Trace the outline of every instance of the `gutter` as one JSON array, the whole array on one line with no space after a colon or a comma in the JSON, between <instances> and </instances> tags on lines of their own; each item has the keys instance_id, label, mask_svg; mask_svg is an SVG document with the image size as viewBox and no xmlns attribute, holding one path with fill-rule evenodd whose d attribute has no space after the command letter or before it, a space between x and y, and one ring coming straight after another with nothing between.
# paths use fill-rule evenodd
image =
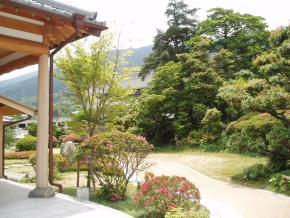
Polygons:
<instances>
[{"instance_id":1,"label":"gutter","mask_svg":"<svg viewBox=\"0 0 290 218\"><path fill-rule=\"evenodd\" d=\"M32 116L31 115L27 115L29 116L25 118L20 120L11 122L6 124L4 124L3 129L3 136L2 141L3 139L2 156L2 174L5 179L7 179L7 176L5 174L4 165L5 159L4 161L5 155L5 143L4 145L5 139L5 129L6 127L14 125L28 120L31 119Z\"/></svg>"},{"instance_id":2,"label":"gutter","mask_svg":"<svg viewBox=\"0 0 290 218\"><path fill-rule=\"evenodd\" d=\"M53 149L53 105L54 101L53 92L53 86L54 80L53 82L54 77L53 76L54 56L66 45L80 38L79 36L80 34L80 25L82 25L83 21L85 18L85 16L78 14L74 14L73 16L74 20L73 24L75 28L75 33L72 34L69 38L64 41L53 50L50 54L50 58L49 79L49 181L50 185L58 187L59 191L59 193L63 193L63 188L61 184L55 183L53 178L54 176L54 170Z\"/></svg>"}]
</instances>

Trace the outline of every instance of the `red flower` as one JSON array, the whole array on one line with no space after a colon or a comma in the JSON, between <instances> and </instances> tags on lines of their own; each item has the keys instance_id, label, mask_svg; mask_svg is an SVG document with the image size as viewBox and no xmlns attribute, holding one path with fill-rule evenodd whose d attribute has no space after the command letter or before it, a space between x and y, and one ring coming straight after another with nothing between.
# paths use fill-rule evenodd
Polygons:
<instances>
[{"instance_id":1,"label":"red flower","mask_svg":"<svg viewBox=\"0 0 290 218\"><path fill-rule=\"evenodd\" d=\"M143 193L147 193L149 189L149 187L148 182L147 184L146 182L141 185L141 190Z\"/></svg>"},{"instance_id":2,"label":"red flower","mask_svg":"<svg viewBox=\"0 0 290 218\"><path fill-rule=\"evenodd\" d=\"M168 191L164 188L160 188L159 191L159 193L166 193Z\"/></svg>"}]
</instances>

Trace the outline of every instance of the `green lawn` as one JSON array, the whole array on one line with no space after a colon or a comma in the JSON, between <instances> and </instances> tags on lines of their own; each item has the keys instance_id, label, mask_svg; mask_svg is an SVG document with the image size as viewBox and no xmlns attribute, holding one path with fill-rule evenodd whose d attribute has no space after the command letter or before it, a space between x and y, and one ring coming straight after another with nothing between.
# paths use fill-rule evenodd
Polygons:
<instances>
[{"instance_id":1,"label":"green lawn","mask_svg":"<svg viewBox=\"0 0 290 218\"><path fill-rule=\"evenodd\" d=\"M231 181L231 177L243 171L243 169L258 163L265 164L266 162L266 158L262 157L236 154L224 152L205 152L198 150L180 150L164 149L160 149L154 154L162 157L163 155L169 159L174 158L180 162L200 172L201 173L213 178L225 181ZM179 156L182 155L182 158Z\"/></svg>"},{"instance_id":2,"label":"green lawn","mask_svg":"<svg viewBox=\"0 0 290 218\"><path fill-rule=\"evenodd\" d=\"M95 193L91 192L90 195L90 200L97 203L101 204L105 206L113 208L117 210L122 211L134 217L142 217L145 213L145 211L139 208L134 204L134 200L133 199L136 192L137 191L135 186L131 185L129 185L128 188L127 196L128 196L127 200L121 201L113 202L106 200L101 196L99 196ZM69 188L64 188L64 193L68 195L75 196L76 196L76 189L75 187L71 188L73 187Z\"/></svg>"},{"instance_id":3,"label":"green lawn","mask_svg":"<svg viewBox=\"0 0 290 218\"><path fill-rule=\"evenodd\" d=\"M5 165L20 164L28 164L29 163L28 159L5 159Z\"/></svg>"}]
</instances>

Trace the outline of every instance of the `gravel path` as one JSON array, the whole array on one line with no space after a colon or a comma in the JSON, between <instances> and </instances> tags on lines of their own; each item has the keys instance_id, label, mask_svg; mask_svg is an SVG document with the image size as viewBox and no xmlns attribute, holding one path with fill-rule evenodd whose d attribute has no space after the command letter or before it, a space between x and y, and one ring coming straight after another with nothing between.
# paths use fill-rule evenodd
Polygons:
<instances>
[{"instance_id":1,"label":"gravel path","mask_svg":"<svg viewBox=\"0 0 290 218\"><path fill-rule=\"evenodd\" d=\"M265 190L250 188L234 184L213 179L206 176L194 170L186 165L182 160L184 155L152 154L148 156L147 161L153 164L149 170L156 175L176 175L185 177L197 185L200 190L202 198L206 205L212 205L213 207L220 208L219 214L213 217L219 217L236 218L240 217L249 218L290 218L290 197L270 192ZM223 211L224 209L224 213L222 216Z\"/></svg>"}]
</instances>

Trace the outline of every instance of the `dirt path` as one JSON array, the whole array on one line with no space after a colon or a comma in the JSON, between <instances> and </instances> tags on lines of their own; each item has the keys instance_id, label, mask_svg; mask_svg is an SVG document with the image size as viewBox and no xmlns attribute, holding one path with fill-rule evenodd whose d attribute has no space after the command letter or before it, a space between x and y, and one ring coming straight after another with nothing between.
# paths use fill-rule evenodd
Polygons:
<instances>
[{"instance_id":1,"label":"dirt path","mask_svg":"<svg viewBox=\"0 0 290 218\"><path fill-rule=\"evenodd\" d=\"M258 189L250 188L221 181L210 178L194 170L186 165L186 161L185 161L188 155L152 154L146 159L154 165L149 170L158 175L176 175L185 177L197 185L200 190L202 198L209 200L212 202L218 202L222 205L227 205L228 207L233 209L244 218L290 218L290 198L283 195L274 193L267 191ZM235 218L239 216L231 215L233 216L226 216L224 217Z\"/></svg>"}]
</instances>

